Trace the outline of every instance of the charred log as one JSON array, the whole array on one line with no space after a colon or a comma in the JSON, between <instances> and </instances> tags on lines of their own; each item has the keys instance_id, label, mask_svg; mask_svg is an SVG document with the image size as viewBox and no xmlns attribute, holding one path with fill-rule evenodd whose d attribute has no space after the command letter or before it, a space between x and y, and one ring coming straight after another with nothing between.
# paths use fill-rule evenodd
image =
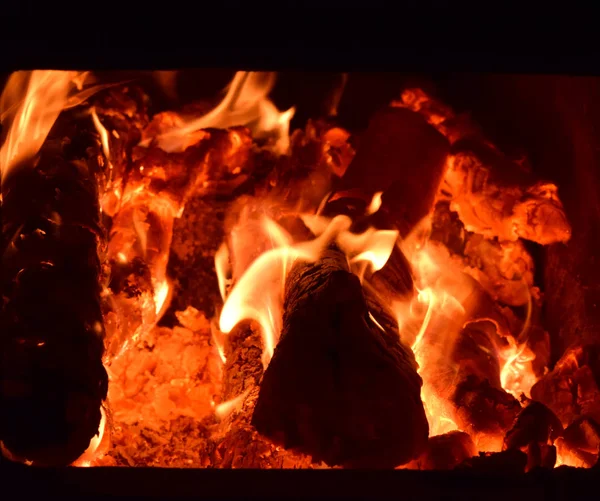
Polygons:
<instances>
[{"instance_id":1,"label":"charred log","mask_svg":"<svg viewBox=\"0 0 600 501\"><path fill-rule=\"evenodd\" d=\"M559 360L552 371L539 380L532 388L531 393L533 399L546 405L558 416L564 426L571 424L576 418L586 415L600 422L600 392L591 369L587 364L586 348L582 347L569 351Z\"/></svg>"},{"instance_id":2,"label":"charred log","mask_svg":"<svg viewBox=\"0 0 600 501\"><path fill-rule=\"evenodd\" d=\"M100 300L100 268L99 247L106 240L101 225L93 158L88 160L85 144L94 151L96 143L85 143L87 135L72 136L65 141L57 125L35 161L14 167L3 180L2 233L7 245L2 257L1 286L5 300L0 314L2 391L0 395L0 437L5 447L15 456L42 464L66 465L82 454L99 428L102 402L106 396L108 381L106 371L102 365L104 328Z\"/></svg>"},{"instance_id":3,"label":"charred log","mask_svg":"<svg viewBox=\"0 0 600 501\"><path fill-rule=\"evenodd\" d=\"M453 431L446 434L430 437L427 446L426 451L416 460L410 463L409 467L422 470L451 470L460 464L477 455L477 449L471 438L467 433L459 431Z\"/></svg>"},{"instance_id":4,"label":"charred log","mask_svg":"<svg viewBox=\"0 0 600 501\"><path fill-rule=\"evenodd\" d=\"M424 217L431 211L438 188L444 174L446 158L449 147L447 140L418 114L405 109L395 108L388 108L379 111L373 116L365 133L361 138L356 156L351 163L337 190L341 194L350 190L357 190L346 194L351 198L370 200L375 193L382 192L382 210L388 213L403 237Z\"/></svg>"},{"instance_id":5,"label":"charred log","mask_svg":"<svg viewBox=\"0 0 600 501\"><path fill-rule=\"evenodd\" d=\"M524 473L527 465L527 455L521 451L516 449L512 449L504 451L488 453L484 452L465 461L458 466L457 469L465 469L474 470L483 473L492 473L496 474L500 473L517 474Z\"/></svg>"},{"instance_id":6,"label":"charred log","mask_svg":"<svg viewBox=\"0 0 600 501\"><path fill-rule=\"evenodd\" d=\"M494 442L494 437L499 438L500 442L518 415L521 409L519 402L511 395L500 388L492 387L487 379L483 380L474 375L471 375L458 384L452 397L452 401L456 408L456 414L460 427L474 435L482 433Z\"/></svg>"},{"instance_id":7,"label":"charred log","mask_svg":"<svg viewBox=\"0 0 600 501\"><path fill-rule=\"evenodd\" d=\"M594 420L588 417L583 417L576 420L566 429L562 437L558 438L556 443L558 451L567 463L573 466L586 467L588 468L593 466L597 463L600 452L600 425Z\"/></svg>"},{"instance_id":8,"label":"charred log","mask_svg":"<svg viewBox=\"0 0 600 501\"><path fill-rule=\"evenodd\" d=\"M251 423L252 414L258 398L259 382L263 374L263 369L261 360L262 346L259 328L247 322L242 322L229 334L225 347L226 364L224 370L222 399L231 408L221 415L221 432L215 439L214 458L213 465L219 468L309 468L314 466L310 457L280 448L268 438L258 433Z\"/></svg>"},{"instance_id":9,"label":"charred log","mask_svg":"<svg viewBox=\"0 0 600 501\"><path fill-rule=\"evenodd\" d=\"M528 455L527 472L535 467L553 468L556 461L556 449L553 444L557 437L562 434L563 428L559 420L550 409L537 402L531 402L519 415L513 426L506 435L504 441L504 449L519 449Z\"/></svg>"},{"instance_id":10,"label":"charred log","mask_svg":"<svg viewBox=\"0 0 600 501\"><path fill-rule=\"evenodd\" d=\"M488 238L496 237L501 241L515 241L522 238L545 244L556 242L566 242L571 237L571 228L558 195L556 184L535 180L526 157L511 158L503 153L485 138L476 124L466 115L456 116L451 109L432 99L419 89L411 89L404 92L401 100L393 105L410 109L420 113L453 143L448 160L448 167L442 187L442 193L450 198L452 210L457 211L466 228Z\"/></svg>"},{"instance_id":11,"label":"charred log","mask_svg":"<svg viewBox=\"0 0 600 501\"><path fill-rule=\"evenodd\" d=\"M358 278L349 272L344 255L333 247L327 251L316 264L295 265L287 279L282 333L273 357L264 375L252 421L258 431L286 448L296 449L312 456L314 460L349 467L394 467L416 457L426 446L428 428L420 395L421 382L412 353L389 335L384 336L380 328L371 320Z\"/></svg>"}]
</instances>

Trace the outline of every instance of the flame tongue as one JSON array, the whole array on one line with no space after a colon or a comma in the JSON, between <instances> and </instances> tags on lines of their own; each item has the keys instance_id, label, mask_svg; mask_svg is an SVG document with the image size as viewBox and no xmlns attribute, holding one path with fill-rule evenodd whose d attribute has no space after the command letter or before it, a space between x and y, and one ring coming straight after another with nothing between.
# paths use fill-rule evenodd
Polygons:
<instances>
[{"instance_id":1,"label":"flame tongue","mask_svg":"<svg viewBox=\"0 0 600 501\"><path fill-rule=\"evenodd\" d=\"M216 128L224 129L235 126L244 125L250 128L255 139L270 138L274 140L274 151L281 153L286 152L289 144L289 123L294 114L294 107L284 112L279 112L274 105L267 97L275 82L276 73L246 72L237 72L228 87L227 92L220 104L203 116L188 120L181 118L179 125L175 126L170 130L158 136L157 140L159 147L168 152L184 151L188 144L188 137L201 129ZM146 147L150 142L146 141L141 144Z\"/></svg>"},{"instance_id":2,"label":"flame tongue","mask_svg":"<svg viewBox=\"0 0 600 501\"><path fill-rule=\"evenodd\" d=\"M294 242L293 236L272 219L264 215L257 219L251 217L249 210L241 212L240 221L232 231L232 260L234 264L234 275L237 281L227 298L220 316L219 328L222 332L229 333L237 323L245 319L253 319L261 325L263 337L263 364L266 368L272 356L279 337L283 312L283 296L286 277L296 261L316 262L328 246L333 242L346 254L354 271L362 275L366 266L370 266L374 272L381 269L387 261L396 243L398 236L398 231L368 229L362 234L350 233L352 220L346 216L327 217L304 214L298 216L315 237L309 240ZM218 271L221 291L225 291L226 269L225 258L226 252L224 247L215 255L215 265ZM263 252L248 264L248 249L259 249ZM375 199L366 211L370 213L378 209L377 194ZM247 263L240 267L239 261Z\"/></svg>"},{"instance_id":3,"label":"flame tongue","mask_svg":"<svg viewBox=\"0 0 600 501\"><path fill-rule=\"evenodd\" d=\"M77 81L81 87L81 79L85 74L81 72L69 71L40 71L31 72L21 71L13 73L10 77L0 98L0 119L9 125L5 141L0 150L0 165L3 178L12 168L12 167L35 155L39 150L60 113L68 103L69 96L76 86Z\"/></svg>"}]
</instances>

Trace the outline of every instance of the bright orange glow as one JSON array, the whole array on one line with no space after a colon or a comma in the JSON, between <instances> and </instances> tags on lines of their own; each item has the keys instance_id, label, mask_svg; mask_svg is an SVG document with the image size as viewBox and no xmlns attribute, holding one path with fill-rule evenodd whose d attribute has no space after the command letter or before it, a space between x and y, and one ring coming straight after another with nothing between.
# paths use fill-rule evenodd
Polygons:
<instances>
[{"instance_id":1,"label":"bright orange glow","mask_svg":"<svg viewBox=\"0 0 600 501\"><path fill-rule=\"evenodd\" d=\"M287 151L289 144L289 123L294 114L294 107L284 112L279 112L272 102L267 98L275 82L276 73L262 72L237 72L229 85L225 96L218 106L203 116L191 119L185 119L181 117L178 125L158 136L157 140L160 147L167 152L183 151L190 145L189 136L202 129L211 128L226 128L243 125L249 127L255 139L270 138L274 141L273 150L280 153Z\"/></svg>"},{"instance_id":2,"label":"bright orange glow","mask_svg":"<svg viewBox=\"0 0 600 501\"><path fill-rule=\"evenodd\" d=\"M377 192L373 197L371 202L368 207L366 211L366 215L371 215L377 212L380 208L382 204L382 196L383 192Z\"/></svg>"},{"instance_id":3,"label":"bright orange glow","mask_svg":"<svg viewBox=\"0 0 600 501\"><path fill-rule=\"evenodd\" d=\"M272 357L280 332L283 301L283 291L285 283L286 273L297 259L312 261L318 259L322 246L321 241L315 240L316 245L312 246L303 245L275 247L260 255L250 266L234 286L226 300L220 316L219 327L222 332L228 333L242 320L251 319L257 321L261 325L264 346L263 359L263 364L265 368ZM286 231L271 221L265 228L271 236L274 243L283 242L282 234Z\"/></svg>"},{"instance_id":4,"label":"bright orange glow","mask_svg":"<svg viewBox=\"0 0 600 501\"><path fill-rule=\"evenodd\" d=\"M296 261L315 262L330 243L334 241L348 257L351 265L370 264L374 271L381 269L387 261L399 236L397 230L375 230L370 228L361 234L350 233L351 221L347 216L338 216L332 219L326 217L304 214L300 218L316 236L312 241L294 243L291 235L274 221L265 216L261 219L262 231L267 235L268 243L267 250L258 256L243 273L226 298L225 303L220 315L219 328L224 333L228 333L242 320L256 320L260 325L263 338L263 364L265 369L272 356L280 334L283 306L285 280L290 269ZM225 275L224 250L218 252L218 273L221 278ZM241 241L234 239L233 258L239 252L246 251L247 242ZM246 238L257 238L256 233L233 230L233 234L246 235Z\"/></svg>"},{"instance_id":5,"label":"bright orange glow","mask_svg":"<svg viewBox=\"0 0 600 501\"><path fill-rule=\"evenodd\" d=\"M557 452L555 468L564 465L579 468L588 468L591 466L585 458L577 454L577 451L568 447L563 438L559 437L554 443Z\"/></svg>"},{"instance_id":6,"label":"bright orange glow","mask_svg":"<svg viewBox=\"0 0 600 501\"><path fill-rule=\"evenodd\" d=\"M453 260L445 248L428 240L431 221L426 217L401 244L401 248L411 263L415 277L416 296L403 302L395 301L394 306L402 339L411 344L423 382L421 395L430 427L430 436L446 433L458 429L452 405L447 399L452 391L454 366L450 359L455 343L470 312L474 306L469 298L473 292L473 281L461 271L459 264Z\"/></svg>"},{"instance_id":7,"label":"bright orange glow","mask_svg":"<svg viewBox=\"0 0 600 501\"><path fill-rule=\"evenodd\" d=\"M167 279L157 281L155 288L154 295L155 311L158 318L160 318L168 305L168 300L170 293L170 288L169 283Z\"/></svg>"},{"instance_id":8,"label":"bright orange glow","mask_svg":"<svg viewBox=\"0 0 600 501\"><path fill-rule=\"evenodd\" d=\"M216 417L220 420L224 419L235 411L239 411L241 408L245 399L249 392L249 389L243 393L232 399L225 402L220 403L215 406L215 413Z\"/></svg>"},{"instance_id":9,"label":"bright orange glow","mask_svg":"<svg viewBox=\"0 0 600 501\"><path fill-rule=\"evenodd\" d=\"M93 121L95 127L100 136L103 152L110 168L112 168L110 157L111 159L110 150L110 145L107 131L100 121L95 109L93 108L90 110Z\"/></svg>"},{"instance_id":10,"label":"bright orange glow","mask_svg":"<svg viewBox=\"0 0 600 501\"><path fill-rule=\"evenodd\" d=\"M502 387L518 399L524 394L528 398L530 398L530 392L532 387L539 379L534 372L532 364L536 357L536 355L527 345L526 341L517 342L512 338L507 338L509 345L499 352L500 358L505 362L502 367L500 376ZM530 294L529 299L526 319L521 333L515 338L520 340L527 339L527 335L530 327L532 310L532 299Z\"/></svg>"},{"instance_id":11,"label":"bright orange glow","mask_svg":"<svg viewBox=\"0 0 600 501\"><path fill-rule=\"evenodd\" d=\"M221 245L215 253L215 269L218 281L219 289L223 301L225 300L227 288L230 282L230 274L231 272L229 264L229 251L226 243L222 243Z\"/></svg>"},{"instance_id":12,"label":"bright orange glow","mask_svg":"<svg viewBox=\"0 0 600 501\"><path fill-rule=\"evenodd\" d=\"M14 73L9 77L0 99L0 119L9 126L5 141L0 150L0 163L2 176L6 175L13 166L37 154L53 125L61 112L67 104L70 92L75 89L74 81L82 73L73 71L62 71L41 70L37 71L19 71Z\"/></svg>"},{"instance_id":13,"label":"bright orange glow","mask_svg":"<svg viewBox=\"0 0 600 501\"><path fill-rule=\"evenodd\" d=\"M98 434L93 437L88 448L71 466L87 467L91 466L108 451L110 444L110 433L108 427L108 422L106 412L104 408L101 408L101 419Z\"/></svg>"}]
</instances>

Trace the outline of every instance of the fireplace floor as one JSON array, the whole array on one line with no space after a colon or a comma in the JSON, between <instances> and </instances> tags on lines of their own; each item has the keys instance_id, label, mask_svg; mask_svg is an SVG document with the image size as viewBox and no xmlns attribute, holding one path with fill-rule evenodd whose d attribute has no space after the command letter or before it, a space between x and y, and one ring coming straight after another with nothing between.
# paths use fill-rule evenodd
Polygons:
<instances>
[{"instance_id":1,"label":"fireplace floor","mask_svg":"<svg viewBox=\"0 0 600 501\"><path fill-rule=\"evenodd\" d=\"M562 467L552 470L536 470L520 475L500 472L486 473L467 471L443 471L287 470L229 470L138 468L33 468L2 461L0 465L0 478L5 492L19 493L20 497L31 499L97 499L230 500L238 499L251 500L350 500L453 499L522 500L531 501L539 499L560 500L589 498L597 488L600 476L597 468L585 469Z\"/></svg>"}]
</instances>

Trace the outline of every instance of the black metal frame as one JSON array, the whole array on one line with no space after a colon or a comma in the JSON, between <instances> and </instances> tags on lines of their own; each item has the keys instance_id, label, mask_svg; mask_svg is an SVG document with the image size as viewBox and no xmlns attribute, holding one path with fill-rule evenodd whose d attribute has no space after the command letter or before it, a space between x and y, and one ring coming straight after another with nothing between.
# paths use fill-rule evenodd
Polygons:
<instances>
[{"instance_id":1,"label":"black metal frame","mask_svg":"<svg viewBox=\"0 0 600 501\"><path fill-rule=\"evenodd\" d=\"M249 11L228 0L229 10L206 7L202 1L191 7L169 5L171 12L149 12L150 4L131 6L102 2L86 6L79 4L61 10L55 1L42 8L27 2L12 2L0 28L1 69L7 71L24 68L166 69L190 67L227 67L239 69L388 70L439 72L451 71L546 72L568 74L599 74L600 60L594 53L593 32L585 30L585 23L597 19L588 13L579 13L577 26L552 25L546 15L537 16L537 24L521 19L521 13L490 13L481 20L457 11L449 4L404 6L396 12L376 7L358 9L345 2L323 2L316 6L280 5L269 14L263 9ZM317 471L191 470L137 468L37 469L0 460L0 478L4 500L14 496L44 499L50 497L92 499L117 498L289 500L293 499L364 500L413 499L485 499L492 500L575 499L597 492L600 476L597 469L579 470L567 468L516 475L509 473L395 471ZM507 16L513 16L519 25L504 24ZM556 14L564 20L564 10Z\"/></svg>"},{"instance_id":2,"label":"black metal frame","mask_svg":"<svg viewBox=\"0 0 600 501\"><path fill-rule=\"evenodd\" d=\"M86 468L40 469L11 464L0 467L0 476L3 493L13 493L21 498L44 500L48 498L99 499L228 500L286 501L291 500L365 500L376 501L408 499L422 500L441 499L508 501L547 499L557 500L582 499L595 495L600 477L598 469L585 470L563 467L553 470L540 470L518 475L500 472L480 473L469 471L411 471L407 470L385 471L321 470L227 470L136 468Z\"/></svg>"}]
</instances>

